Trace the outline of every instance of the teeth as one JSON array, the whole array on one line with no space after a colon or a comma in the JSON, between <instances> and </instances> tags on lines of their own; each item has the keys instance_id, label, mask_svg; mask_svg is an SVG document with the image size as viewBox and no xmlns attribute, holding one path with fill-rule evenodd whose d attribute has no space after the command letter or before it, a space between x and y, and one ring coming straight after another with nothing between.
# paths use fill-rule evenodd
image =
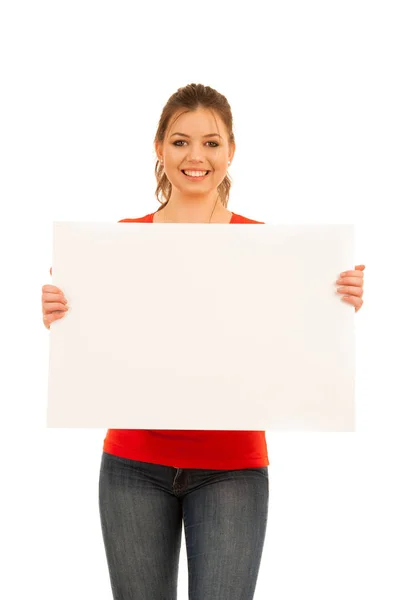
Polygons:
<instances>
[{"instance_id":1,"label":"teeth","mask_svg":"<svg viewBox=\"0 0 400 600\"><path fill-rule=\"evenodd\" d=\"M186 174L190 176L202 176L206 174L208 172L206 171L182 171Z\"/></svg>"}]
</instances>

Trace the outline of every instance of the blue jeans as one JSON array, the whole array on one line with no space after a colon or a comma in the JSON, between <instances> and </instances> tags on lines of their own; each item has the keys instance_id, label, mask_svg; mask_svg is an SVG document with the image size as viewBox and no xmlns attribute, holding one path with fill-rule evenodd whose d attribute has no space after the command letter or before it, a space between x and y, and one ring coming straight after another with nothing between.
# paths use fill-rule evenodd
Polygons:
<instances>
[{"instance_id":1,"label":"blue jeans","mask_svg":"<svg viewBox=\"0 0 400 600\"><path fill-rule=\"evenodd\" d=\"M189 600L252 600L255 590L266 531L269 491L268 467L225 470L184 469L121 458L103 451L99 479L99 505L102 531L112 590L114 600L176 600L182 525L183 518L188 565Z\"/></svg>"}]
</instances>

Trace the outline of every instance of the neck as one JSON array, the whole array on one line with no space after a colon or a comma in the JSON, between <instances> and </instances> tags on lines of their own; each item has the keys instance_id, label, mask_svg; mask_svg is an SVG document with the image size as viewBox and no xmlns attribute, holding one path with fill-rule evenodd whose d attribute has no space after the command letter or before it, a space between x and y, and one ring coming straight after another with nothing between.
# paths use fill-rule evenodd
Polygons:
<instances>
[{"instance_id":1,"label":"neck","mask_svg":"<svg viewBox=\"0 0 400 600\"><path fill-rule=\"evenodd\" d=\"M196 223L209 222L210 218L214 218L217 213L224 209L223 205L219 197L214 195L214 197L204 198L180 198L172 195L165 208L160 211L163 220L174 222Z\"/></svg>"}]
</instances>

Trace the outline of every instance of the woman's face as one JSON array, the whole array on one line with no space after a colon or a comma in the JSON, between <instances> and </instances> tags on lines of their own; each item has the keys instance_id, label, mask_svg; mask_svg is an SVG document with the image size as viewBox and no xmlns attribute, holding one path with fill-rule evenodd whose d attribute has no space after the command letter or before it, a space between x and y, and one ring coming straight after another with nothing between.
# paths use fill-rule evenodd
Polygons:
<instances>
[{"instance_id":1,"label":"woman's face","mask_svg":"<svg viewBox=\"0 0 400 600\"><path fill-rule=\"evenodd\" d=\"M229 147L227 131L223 122L217 113L201 108L195 111L182 113L175 121L175 115L171 120L163 145L156 145L158 157L164 160L164 172L174 188L183 195L207 195L215 190L225 178L229 160L232 160L234 153L234 144ZM207 175L198 179L190 179L182 171L210 171ZM215 120L217 121L218 127L216 127Z\"/></svg>"}]
</instances>

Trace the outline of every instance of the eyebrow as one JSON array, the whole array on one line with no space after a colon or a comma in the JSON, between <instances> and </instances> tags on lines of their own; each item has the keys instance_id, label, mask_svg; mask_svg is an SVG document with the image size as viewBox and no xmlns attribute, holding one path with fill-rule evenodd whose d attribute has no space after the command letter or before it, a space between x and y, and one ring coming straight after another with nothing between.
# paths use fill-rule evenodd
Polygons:
<instances>
[{"instance_id":1,"label":"eyebrow","mask_svg":"<svg viewBox=\"0 0 400 600\"><path fill-rule=\"evenodd\" d=\"M174 133L169 137L175 136L173 135L178 135L184 137L190 138L190 136L186 134L178 132ZM208 137L218 136L219 137L222 139L222 138L219 134L215 133L211 133L211 134L204 135L203 137L207 138Z\"/></svg>"}]
</instances>

